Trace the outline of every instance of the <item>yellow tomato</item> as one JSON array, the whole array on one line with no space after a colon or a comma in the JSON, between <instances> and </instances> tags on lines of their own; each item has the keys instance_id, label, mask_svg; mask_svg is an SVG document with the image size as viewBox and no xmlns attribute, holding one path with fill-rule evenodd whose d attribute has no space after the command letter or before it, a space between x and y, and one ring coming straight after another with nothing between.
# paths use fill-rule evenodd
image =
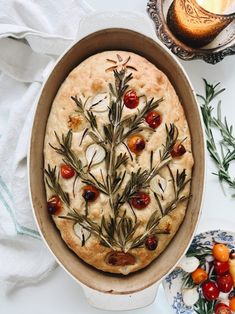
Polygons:
<instances>
[{"instance_id":1,"label":"yellow tomato","mask_svg":"<svg viewBox=\"0 0 235 314\"><path fill-rule=\"evenodd\" d=\"M213 248L213 255L215 259L221 262L227 262L229 259L229 250L227 246L223 244L215 244Z\"/></svg>"},{"instance_id":2,"label":"yellow tomato","mask_svg":"<svg viewBox=\"0 0 235 314\"><path fill-rule=\"evenodd\" d=\"M208 279L208 275L206 271L201 268L197 268L191 275L192 279L193 279L194 283L199 284L200 284Z\"/></svg>"}]
</instances>

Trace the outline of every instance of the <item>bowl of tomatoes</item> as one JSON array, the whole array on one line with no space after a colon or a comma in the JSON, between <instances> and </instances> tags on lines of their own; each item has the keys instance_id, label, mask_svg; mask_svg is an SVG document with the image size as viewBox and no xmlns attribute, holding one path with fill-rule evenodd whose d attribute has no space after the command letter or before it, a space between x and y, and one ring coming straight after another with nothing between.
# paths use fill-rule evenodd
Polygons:
<instances>
[{"instance_id":1,"label":"bowl of tomatoes","mask_svg":"<svg viewBox=\"0 0 235 314\"><path fill-rule=\"evenodd\" d=\"M163 284L167 298L173 309L176 314L230 314L235 313L235 232L219 230L213 230L198 234L194 238L187 252L173 272L166 277Z\"/></svg>"}]
</instances>

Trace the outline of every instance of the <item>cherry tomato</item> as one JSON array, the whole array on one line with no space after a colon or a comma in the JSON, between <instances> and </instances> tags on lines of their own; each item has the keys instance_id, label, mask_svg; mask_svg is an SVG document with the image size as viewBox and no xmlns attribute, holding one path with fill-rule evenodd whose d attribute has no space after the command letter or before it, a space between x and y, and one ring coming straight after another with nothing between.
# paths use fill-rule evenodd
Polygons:
<instances>
[{"instance_id":1,"label":"cherry tomato","mask_svg":"<svg viewBox=\"0 0 235 314\"><path fill-rule=\"evenodd\" d=\"M143 136L139 134L135 134L131 136L130 136L127 141L128 146L132 153L139 154L143 149L144 151L145 145L145 141Z\"/></svg>"},{"instance_id":2,"label":"cherry tomato","mask_svg":"<svg viewBox=\"0 0 235 314\"><path fill-rule=\"evenodd\" d=\"M124 96L124 104L127 108L132 109L136 108L138 106L139 102L139 98L134 90L130 90L126 92Z\"/></svg>"},{"instance_id":3,"label":"cherry tomato","mask_svg":"<svg viewBox=\"0 0 235 314\"><path fill-rule=\"evenodd\" d=\"M223 244L215 244L213 247L213 255L215 259L221 262L227 262L229 259L229 250L227 246Z\"/></svg>"},{"instance_id":4,"label":"cherry tomato","mask_svg":"<svg viewBox=\"0 0 235 314\"><path fill-rule=\"evenodd\" d=\"M226 293L230 292L233 287L233 280L231 275L229 274L225 274L217 276L216 282L217 282L218 287L220 291Z\"/></svg>"},{"instance_id":5,"label":"cherry tomato","mask_svg":"<svg viewBox=\"0 0 235 314\"><path fill-rule=\"evenodd\" d=\"M145 245L148 250L152 250L151 251L156 249L158 245L158 240L155 235L151 235L147 237L145 241Z\"/></svg>"},{"instance_id":6,"label":"cherry tomato","mask_svg":"<svg viewBox=\"0 0 235 314\"><path fill-rule=\"evenodd\" d=\"M218 303L217 305L216 303L215 310L215 314L231 314L231 310L230 310L229 306L225 305L227 304L222 303Z\"/></svg>"},{"instance_id":7,"label":"cherry tomato","mask_svg":"<svg viewBox=\"0 0 235 314\"><path fill-rule=\"evenodd\" d=\"M95 187L91 185L86 185L88 186L83 187L83 193L82 195L86 202L93 202L97 199L99 195L99 191Z\"/></svg>"},{"instance_id":8,"label":"cherry tomato","mask_svg":"<svg viewBox=\"0 0 235 314\"><path fill-rule=\"evenodd\" d=\"M59 213L62 207L62 204L60 198L57 196L55 195L51 197L47 202L47 207L49 214L54 215Z\"/></svg>"},{"instance_id":9,"label":"cherry tomato","mask_svg":"<svg viewBox=\"0 0 235 314\"><path fill-rule=\"evenodd\" d=\"M215 282L211 281L206 281L208 282L203 283L202 287L202 291L205 298L206 299L209 301L216 300L218 298L219 294L219 290Z\"/></svg>"},{"instance_id":10,"label":"cherry tomato","mask_svg":"<svg viewBox=\"0 0 235 314\"><path fill-rule=\"evenodd\" d=\"M161 122L162 122L162 118L160 113L156 111L153 111L149 112L145 118L145 120L151 128L155 129L160 126Z\"/></svg>"},{"instance_id":11,"label":"cherry tomato","mask_svg":"<svg viewBox=\"0 0 235 314\"><path fill-rule=\"evenodd\" d=\"M131 203L134 208L138 209L142 209L146 208L149 204L150 202L150 198L149 194L148 194L144 192L137 192L131 199Z\"/></svg>"},{"instance_id":12,"label":"cherry tomato","mask_svg":"<svg viewBox=\"0 0 235 314\"><path fill-rule=\"evenodd\" d=\"M174 158L180 157L184 155L186 151L186 150L182 143L176 142L171 151L171 156Z\"/></svg>"},{"instance_id":13,"label":"cherry tomato","mask_svg":"<svg viewBox=\"0 0 235 314\"><path fill-rule=\"evenodd\" d=\"M65 164L63 164L60 169L61 175L64 179L69 179L73 177L75 173L74 169L69 165Z\"/></svg>"},{"instance_id":14,"label":"cherry tomato","mask_svg":"<svg viewBox=\"0 0 235 314\"><path fill-rule=\"evenodd\" d=\"M214 267L216 274L220 275L226 273L229 269L229 263L227 262L223 262L216 260L214 260Z\"/></svg>"},{"instance_id":15,"label":"cherry tomato","mask_svg":"<svg viewBox=\"0 0 235 314\"><path fill-rule=\"evenodd\" d=\"M194 283L199 284L200 284L208 279L208 275L206 271L205 270L201 268L197 268L192 274L191 272L191 276L194 282Z\"/></svg>"},{"instance_id":16,"label":"cherry tomato","mask_svg":"<svg viewBox=\"0 0 235 314\"><path fill-rule=\"evenodd\" d=\"M233 299L230 299L229 304L229 308L230 306L231 311L235 312L235 297L231 298Z\"/></svg>"}]
</instances>

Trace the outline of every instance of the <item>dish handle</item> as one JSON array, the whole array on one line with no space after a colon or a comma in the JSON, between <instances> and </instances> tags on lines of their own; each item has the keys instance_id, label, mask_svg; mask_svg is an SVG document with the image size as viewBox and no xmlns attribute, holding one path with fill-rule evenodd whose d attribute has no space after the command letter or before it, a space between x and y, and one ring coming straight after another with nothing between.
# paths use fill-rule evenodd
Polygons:
<instances>
[{"instance_id":1,"label":"dish handle","mask_svg":"<svg viewBox=\"0 0 235 314\"><path fill-rule=\"evenodd\" d=\"M114 311L118 311L131 310L142 308L147 306L153 303L156 297L160 283L155 283L155 284L141 291L131 294L121 294L103 293L92 289L84 285L82 285L83 290L87 300L90 305L98 309Z\"/></svg>"},{"instance_id":2,"label":"dish handle","mask_svg":"<svg viewBox=\"0 0 235 314\"><path fill-rule=\"evenodd\" d=\"M103 11L105 12L92 13L82 18L80 21L78 29L76 36L76 40L79 40L84 37L94 32L105 29L110 28L123 28L132 30L141 33L158 41L154 30L154 26L151 20L147 16L146 14L142 14L137 12L131 12L123 11L113 12Z\"/></svg>"}]
</instances>

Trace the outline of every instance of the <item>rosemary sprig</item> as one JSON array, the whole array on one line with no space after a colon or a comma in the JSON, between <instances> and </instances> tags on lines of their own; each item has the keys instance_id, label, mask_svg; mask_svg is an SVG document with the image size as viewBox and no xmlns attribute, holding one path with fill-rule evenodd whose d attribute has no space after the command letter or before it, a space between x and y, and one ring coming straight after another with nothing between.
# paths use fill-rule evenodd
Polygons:
<instances>
[{"instance_id":1,"label":"rosemary sprig","mask_svg":"<svg viewBox=\"0 0 235 314\"><path fill-rule=\"evenodd\" d=\"M145 228L145 232L141 235L133 239L131 246L131 248L135 248L139 247L143 245L147 237L151 234L158 234L156 233L163 234L168 234L170 230L157 230L157 226L158 226L162 218L167 215L176 208L179 203L184 201L188 199L190 197L183 195L182 197L181 194L182 193L185 187L190 181L190 179L186 180L186 175L185 168L181 173L177 170L176 178L174 178L174 182L172 183L176 185L176 195L174 199L169 206L165 209L164 210L159 199L156 193L153 194L156 198L159 206L160 212L159 214L159 210L157 210L152 213Z\"/></svg>"},{"instance_id":2,"label":"rosemary sprig","mask_svg":"<svg viewBox=\"0 0 235 314\"><path fill-rule=\"evenodd\" d=\"M104 126L104 132L107 136L109 147L106 162L107 177L106 177L108 196L109 194L109 200L110 206L114 214L115 211L114 204L114 192L116 192L121 185L125 178L126 172L118 172L119 167L127 162L128 158L125 154L120 154L116 159L116 148L118 144L118 139L120 135L120 128L124 104L122 99L124 94L129 87L128 83L132 78L132 73L126 76L126 70L122 69L121 71L114 70L114 74L115 82L114 86L111 84L109 84L110 90L114 96L115 99L112 99L111 102L108 115L110 123L106 126ZM115 220L116 218L118 213L115 213Z\"/></svg>"},{"instance_id":3,"label":"rosemary sprig","mask_svg":"<svg viewBox=\"0 0 235 314\"><path fill-rule=\"evenodd\" d=\"M141 125L144 121L146 115L151 111L157 108L159 105L163 100L163 98L161 98L155 101L153 97L151 100L146 102L146 104L143 109L136 114L132 117L122 121L121 129L122 131L119 137L119 142L122 142L128 137L134 133L139 132L142 130ZM124 131L125 127L126 129L128 126L128 129L125 133ZM152 129L149 130L153 131Z\"/></svg>"},{"instance_id":4,"label":"rosemary sprig","mask_svg":"<svg viewBox=\"0 0 235 314\"><path fill-rule=\"evenodd\" d=\"M150 182L163 168L169 164L171 160L170 155L171 150L173 147L178 137L178 131L177 127L173 124L171 124L169 129L166 125L166 142L163 148L163 153L160 152L160 160L158 164L152 167L151 161L152 157L151 156L150 162L150 170L142 170L140 167L135 174L132 172L123 192L122 195L118 195L117 199L114 205L114 212L116 213L122 205L134 196L138 190L147 188Z\"/></svg>"},{"instance_id":5,"label":"rosemary sprig","mask_svg":"<svg viewBox=\"0 0 235 314\"><path fill-rule=\"evenodd\" d=\"M128 83L133 77L132 73L131 73L128 75L126 75L126 69L119 70L121 71L115 70L113 71L115 80L115 85L113 86L110 82L109 86L110 90L114 97L116 97L117 102L121 101L121 99L123 95L128 88L129 87Z\"/></svg>"},{"instance_id":6,"label":"rosemary sprig","mask_svg":"<svg viewBox=\"0 0 235 314\"><path fill-rule=\"evenodd\" d=\"M133 239L131 246L131 249L136 248L143 246L148 235L154 233L156 234L157 233L156 228L158 225L162 217L160 216L158 210L155 210L150 217L146 226L145 231L142 235L140 235ZM165 233L165 231L160 231L160 233Z\"/></svg>"},{"instance_id":7,"label":"rosemary sprig","mask_svg":"<svg viewBox=\"0 0 235 314\"><path fill-rule=\"evenodd\" d=\"M174 189L175 195L174 199L170 202L166 208L163 208L160 201L159 197L157 193L154 193L155 198L158 204L160 210L162 214L162 217L169 214L172 211L176 208L178 204L183 202L189 199L190 196L181 195L183 191L186 186L191 180L191 179L186 180L186 171L184 168L181 173L177 168L176 176L175 178L168 164L168 169L170 169L171 176L172 180L172 184Z\"/></svg>"},{"instance_id":8,"label":"rosemary sprig","mask_svg":"<svg viewBox=\"0 0 235 314\"><path fill-rule=\"evenodd\" d=\"M103 233L103 229L101 224L101 226L95 222L93 221L85 215L82 215L72 209L70 209L70 212L65 216L59 216L59 218L67 219L70 220L78 222L81 226L92 234L98 237L102 242L103 245L105 242L105 246L109 247L112 249L114 249L113 244L113 240L114 239L110 238Z\"/></svg>"},{"instance_id":9,"label":"rosemary sprig","mask_svg":"<svg viewBox=\"0 0 235 314\"><path fill-rule=\"evenodd\" d=\"M77 112L79 113L86 119L90 126L92 130L88 132L89 136L96 142L99 144L101 144L105 143L103 136L99 130L96 119L96 116L92 113L94 112L85 109L86 104L89 99L89 97L85 102L84 104L81 99L82 98L77 98L77 96L71 96L71 98L75 103L77 107Z\"/></svg>"},{"instance_id":10,"label":"rosemary sprig","mask_svg":"<svg viewBox=\"0 0 235 314\"><path fill-rule=\"evenodd\" d=\"M192 257L192 256L196 257L200 260L205 261L205 257L209 255L211 255L212 247L204 246L197 244L197 246L191 246L187 252L186 255L188 257Z\"/></svg>"},{"instance_id":11,"label":"rosemary sprig","mask_svg":"<svg viewBox=\"0 0 235 314\"><path fill-rule=\"evenodd\" d=\"M120 207L133 197L140 188L144 188L148 187L147 182L146 184L149 174L147 170L143 170L139 168L136 173L132 172L131 171L130 177L121 195L118 194L117 197L116 201L114 205L114 211L116 217Z\"/></svg>"},{"instance_id":12,"label":"rosemary sprig","mask_svg":"<svg viewBox=\"0 0 235 314\"><path fill-rule=\"evenodd\" d=\"M212 314L214 313L215 303L216 305L216 300L214 301L208 301L201 296L201 294L200 293L199 300L194 306L194 311L198 314Z\"/></svg>"},{"instance_id":13,"label":"rosemary sprig","mask_svg":"<svg viewBox=\"0 0 235 314\"><path fill-rule=\"evenodd\" d=\"M218 95L222 93L225 89L219 89L220 83L214 85L208 83L204 78L205 90L205 96L199 95L203 102L201 106L201 110L205 127L206 134L207 140L206 142L209 153L217 168L217 172L212 174L217 175L221 183L226 182L230 188L235 189L235 178L229 173L229 169L231 162L235 160L235 137L233 133L233 127L228 125L226 117L223 119L221 115L221 102L218 103L217 108L217 116L213 115L213 108L210 104ZM214 138L214 130L218 130L220 133L220 140L218 144L216 142ZM235 193L231 196L235 197Z\"/></svg>"},{"instance_id":14,"label":"rosemary sprig","mask_svg":"<svg viewBox=\"0 0 235 314\"><path fill-rule=\"evenodd\" d=\"M68 164L78 173L76 174L80 174L83 168L81 160L79 159L78 158L75 153L71 148L72 144L72 137L73 135L71 130L70 129L66 135L62 134L61 140L59 137L57 133L55 131L55 136L57 141L59 145L59 147L56 147L52 145L49 143L49 144L57 153L63 157L63 161L67 164Z\"/></svg>"},{"instance_id":15,"label":"rosemary sprig","mask_svg":"<svg viewBox=\"0 0 235 314\"><path fill-rule=\"evenodd\" d=\"M196 287L197 286L194 282L192 278L191 273L184 272L182 269L183 274L182 277L182 289L187 288L191 289L192 288Z\"/></svg>"},{"instance_id":16,"label":"rosemary sprig","mask_svg":"<svg viewBox=\"0 0 235 314\"><path fill-rule=\"evenodd\" d=\"M126 250L127 252L129 248L128 245L129 242L133 241L132 239L139 225L139 223L133 222L133 220L129 217L126 216L126 211L124 211L124 212L116 227L116 232L118 241L117 242L117 243L121 249L125 252Z\"/></svg>"},{"instance_id":17,"label":"rosemary sprig","mask_svg":"<svg viewBox=\"0 0 235 314\"><path fill-rule=\"evenodd\" d=\"M59 171L57 175L57 170L56 166L53 168L49 167L51 166L49 164L48 167L45 171L46 178L45 179L48 186L50 190L54 192L55 194L60 196L61 199L66 205L68 208L70 205L70 201L69 194L66 192L64 192L59 182Z\"/></svg>"},{"instance_id":18,"label":"rosemary sprig","mask_svg":"<svg viewBox=\"0 0 235 314\"><path fill-rule=\"evenodd\" d=\"M94 175L89 171L90 172L84 172L84 167L81 161L77 156L76 154L72 149L72 139L73 135L71 130L70 129L66 135L62 135L61 140L55 131L55 134L59 147L56 147L50 144L49 144L57 153L63 157L63 161L67 164L71 166L76 172L76 177L80 177L82 181L83 182L89 185L92 185L96 187L99 191L107 195L108 194L106 186L96 179Z\"/></svg>"},{"instance_id":19,"label":"rosemary sprig","mask_svg":"<svg viewBox=\"0 0 235 314\"><path fill-rule=\"evenodd\" d=\"M120 153L117 157L116 162L114 166L114 170L116 170L122 165L126 165L129 158L126 153L122 154L124 153Z\"/></svg>"},{"instance_id":20,"label":"rosemary sprig","mask_svg":"<svg viewBox=\"0 0 235 314\"><path fill-rule=\"evenodd\" d=\"M167 160L170 156L171 151L176 142L178 138L178 128L174 125L176 124L170 124L170 126L165 125L166 133L166 142L164 146L163 154L160 155L162 161Z\"/></svg>"}]
</instances>

